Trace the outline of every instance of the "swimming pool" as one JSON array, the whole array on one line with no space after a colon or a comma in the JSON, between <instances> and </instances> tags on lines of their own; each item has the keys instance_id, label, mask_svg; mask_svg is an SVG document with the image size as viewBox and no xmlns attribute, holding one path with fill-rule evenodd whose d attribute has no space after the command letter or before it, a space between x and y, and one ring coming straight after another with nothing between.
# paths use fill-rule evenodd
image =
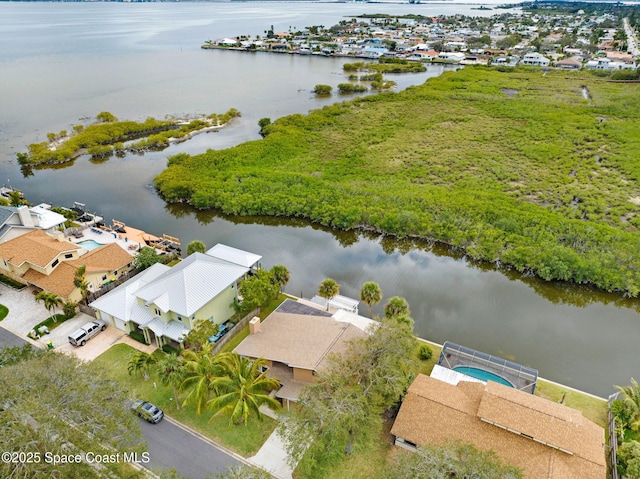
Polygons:
<instances>
[{"instance_id":1,"label":"swimming pool","mask_svg":"<svg viewBox=\"0 0 640 479\"><path fill-rule=\"evenodd\" d=\"M78 243L76 243L80 246L89 251L104 245L99 243L94 240L86 240Z\"/></svg>"},{"instance_id":2,"label":"swimming pool","mask_svg":"<svg viewBox=\"0 0 640 479\"><path fill-rule=\"evenodd\" d=\"M453 368L456 371L471 377L478 379L482 381L493 381L506 386L510 387L514 387L510 382L494 373L490 372L480 369L472 367L464 366L460 366Z\"/></svg>"}]
</instances>

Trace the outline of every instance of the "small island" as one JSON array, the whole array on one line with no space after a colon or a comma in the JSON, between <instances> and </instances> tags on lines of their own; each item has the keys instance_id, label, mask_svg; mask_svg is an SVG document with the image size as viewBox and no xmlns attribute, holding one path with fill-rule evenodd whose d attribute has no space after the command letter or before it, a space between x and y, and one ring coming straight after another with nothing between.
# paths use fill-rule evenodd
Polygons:
<instances>
[{"instance_id":1,"label":"small island","mask_svg":"<svg viewBox=\"0 0 640 479\"><path fill-rule=\"evenodd\" d=\"M123 155L127 152L141 152L166 148L171 143L185 141L198 133L209 131L216 131L224 127L231 119L240 116L240 112L233 108L223 114L212 114L192 119L173 119L159 120L149 117L143 122L121 121L109 112L101 112L96 117L96 123L87 126L75 125L72 132L62 131L58 133L47 133L48 141L29 145L27 153L17 153L18 164L25 166L54 165L70 162L83 155L87 154L97 159L106 158L114 154L118 156Z\"/></svg>"}]
</instances>

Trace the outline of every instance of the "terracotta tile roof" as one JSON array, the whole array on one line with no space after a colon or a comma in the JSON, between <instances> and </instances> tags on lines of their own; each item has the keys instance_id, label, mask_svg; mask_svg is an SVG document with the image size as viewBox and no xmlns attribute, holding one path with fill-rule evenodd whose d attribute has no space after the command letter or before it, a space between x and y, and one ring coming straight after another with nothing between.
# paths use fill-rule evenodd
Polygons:
<instances>
[{"instance_id":1,"label":"terracotta tile roof","mask_svg":"<svg viewBox=\"0 0 640 479\"><path fill-rule=\"evenodd\" d=\"M429 443L444 444L450 440L459 440L470 443L481 450L492 450L504 461L522 469L526 479L604 479L606 475L606 465L603 445L604 431L579 413L559 404L489 381L486 386L479 383L461 382L456 386L420 374L410 387L391 430L392 434L418 445ZM536 441L518 432L549 443L553 440L573 449L570 454ZM493 420L511 431L483 421L481 417Z\"/></svg>"},{"instance_id":2,"label":"terracotta tile roof","mask_svg":"<svg viewBox=\"0 0 640 479\"><path fill-rule=\"evenodd\" d=\"M42 289L56 294L66 299L72 293L75 288L73 283L76 267L73 266L66 262L61 262L52 272L50 275L45 275L33 269L29 269L23 276L26 281Z\"/></svg>"},{"instance_id":3,"label":"terracotta tile roof","mask_svg":"<svg viewBox=\"0 0 640 479\"><path fill-rule=\"evenodd\" d=\"M44 268L52 262L61 252L71 252L81 248L69 242L57 240L43 231L37 229L8 241L0 245L0 257L17 266L27 262Z\"/></svg>"},{"instance_id":4,"label":"terracotta tile roof","mask_svg":"<svg viewBox=\"0 0 640 479\"><path fill-rule=\"evenodd\" d=\"M133 257L126 251L116 243L109 243L109 244L93 249L78 259L68 262L76 268L86 264L86 272L114 271L124 267L133 262Z\"/></svg>"}]
</instances>

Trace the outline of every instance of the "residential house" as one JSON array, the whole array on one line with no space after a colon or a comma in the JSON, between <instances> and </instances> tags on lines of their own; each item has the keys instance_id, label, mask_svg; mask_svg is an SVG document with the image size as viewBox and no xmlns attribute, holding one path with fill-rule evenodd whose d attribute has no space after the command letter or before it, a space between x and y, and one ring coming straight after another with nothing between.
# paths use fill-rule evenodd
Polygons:
<instances>
[{"instance_id":1,"label":"residential house","mask_svg":"<svg viewBox=\"0 0 640 479\"><path fill-rule=\"evenodd\" d=\"M66 301L79 301L83 294L74 284L75 271L82 265L86 266L85 280L89 285L89 291L98 290L105 284L117 279L131 268L132 256L116 244L110 244L89 251L63 239L60 232L57 237L37 229L0 244L0 271L15 281L55 293Z\"/></svg>"},{"instance_id":2,"label":"residential house","mask_svg":"<svg viewBox=\"0 0 640 479\"><path fill-rule=\"evenodd\" d=\"M44 290L52 292L67 300L78 302L82 299L83 292L74 285L75 274L79 267L84 266L85 270L84 279L87 284L87 292L94 292L99 290L104 286L118 280L132 269L133 259L132 255L114 242L88 251L80 250L85 253L76 260L62 261L50 274L44 274L32 268L24 274L23 279L32 285Z\"/></svg>"},{"instance_id":3,"label":"residential house","mask_svg":"<svg viewBox=\"0 0 640 479\"><path fill-rule=\"evenodd\" d=\"M565 58L567 59L560 60L555 63L556 68L566 70L579 70L582 66L582 62L574 58Z\"/></svg>"},{"instance_id":4,"label":"residential house","mask_svg":"<svg viewBox=\"0 0 640 479\"><path fill-rule=\"evenodd\" d=\"M545 67L550 65L550 60L543 55L539 53L535 52L531 52L524 55L521 60L520 63L524 65L537 66Z\"/></svg>"},{"instance_id":5,"label":"residential house","mask_svg":"<svg viewBox=\"0 0 640 479\"><path fill-rule=\"evenodd\" d=\"M253 359L264 358L267 364L267 374L280 380L282 387L276 394L286 408L298 400L302 387L316 381L316 374L327 369L331 354L340 354L345 351L350 340L367 336L367 330L376 322L343 310L339 310L332 314L321 309L315 304L287 299L261 323L258 317L250 321L250 334L233 350L240 355Z\"/></svg>"},{"instance_id":6,"label":"residential house","mask_svg":"<svg viewBox=\"0 0 640 479\"><path fill-rule=\"evenodd\" d=\"M490 381L484 383L463 381L454 385L423 375L418 375L410 387L399 411L391 431L397 446L410 450L425 444L444 444L452 440L470 443L480 450L492 450L503 461L522 469L525 479L606 479L606 467L603 429L583 416L580 412L554 402Z\"/></svg>"},{"instance_id":7,"label":"residential house","mask_svg":"<svg viewBox=\"0 0 640 479\"><path fill-rule=\"evenodd\" d=\"M53 233L56 229L66 221L65 217L50 210L50 206L44 203L31 208L24 206L16 207L4 206L0 206L0 242L5 242L36 229Z\"/></svg>"},{"instance_id":8,"label":"residential house","mask_svg":"<svg viewBox=\"0 0 640 479\"><path fill-rule=\"evenodd\" d=\"M159 347L168 344L178 348L186 335L201 320L208 320L217 324L225 323L235 312L233 305L238 299L238 284L259 267L260 256L223 245L217 245L205 253L194 253L173 267L157 264L132 278L90 304L99 318L128 333L135 331L142 333L149 344L154 343Z\"/></svg>"}]
</instances>

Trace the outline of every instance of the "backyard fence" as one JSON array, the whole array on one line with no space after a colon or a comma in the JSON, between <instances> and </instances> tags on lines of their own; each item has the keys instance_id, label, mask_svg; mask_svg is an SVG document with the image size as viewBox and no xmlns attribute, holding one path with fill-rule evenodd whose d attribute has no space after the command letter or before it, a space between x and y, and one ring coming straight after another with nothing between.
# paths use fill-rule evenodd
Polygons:
<instances>
[{"instance_id":1,"label":"backyard fence","mask_svg":"<svg viewBox=\"0 0 640 479\"><path fill-rule=\"evenodd\" d=\"M619 479L617 468L617 447L618 447L615 421L615 417L612 413L611 406L614 400L618 399L618 393L608 396L608 413L609 455L611 479Z\"/></svg>"},{"instance_id":2,"label":"backyard fence","mask_svg":"<svg viewBox=\"0 0 640 479\"><path fill-rule=\"evenodd\" d=\"M258 307L244 317L226 334L216 343L212 351L214 354L220 351L223 347L226 344L244 329L244 327L248 325L249 321L255 316L259 314L260 310Z\"/></svg>"}]
</instances>

